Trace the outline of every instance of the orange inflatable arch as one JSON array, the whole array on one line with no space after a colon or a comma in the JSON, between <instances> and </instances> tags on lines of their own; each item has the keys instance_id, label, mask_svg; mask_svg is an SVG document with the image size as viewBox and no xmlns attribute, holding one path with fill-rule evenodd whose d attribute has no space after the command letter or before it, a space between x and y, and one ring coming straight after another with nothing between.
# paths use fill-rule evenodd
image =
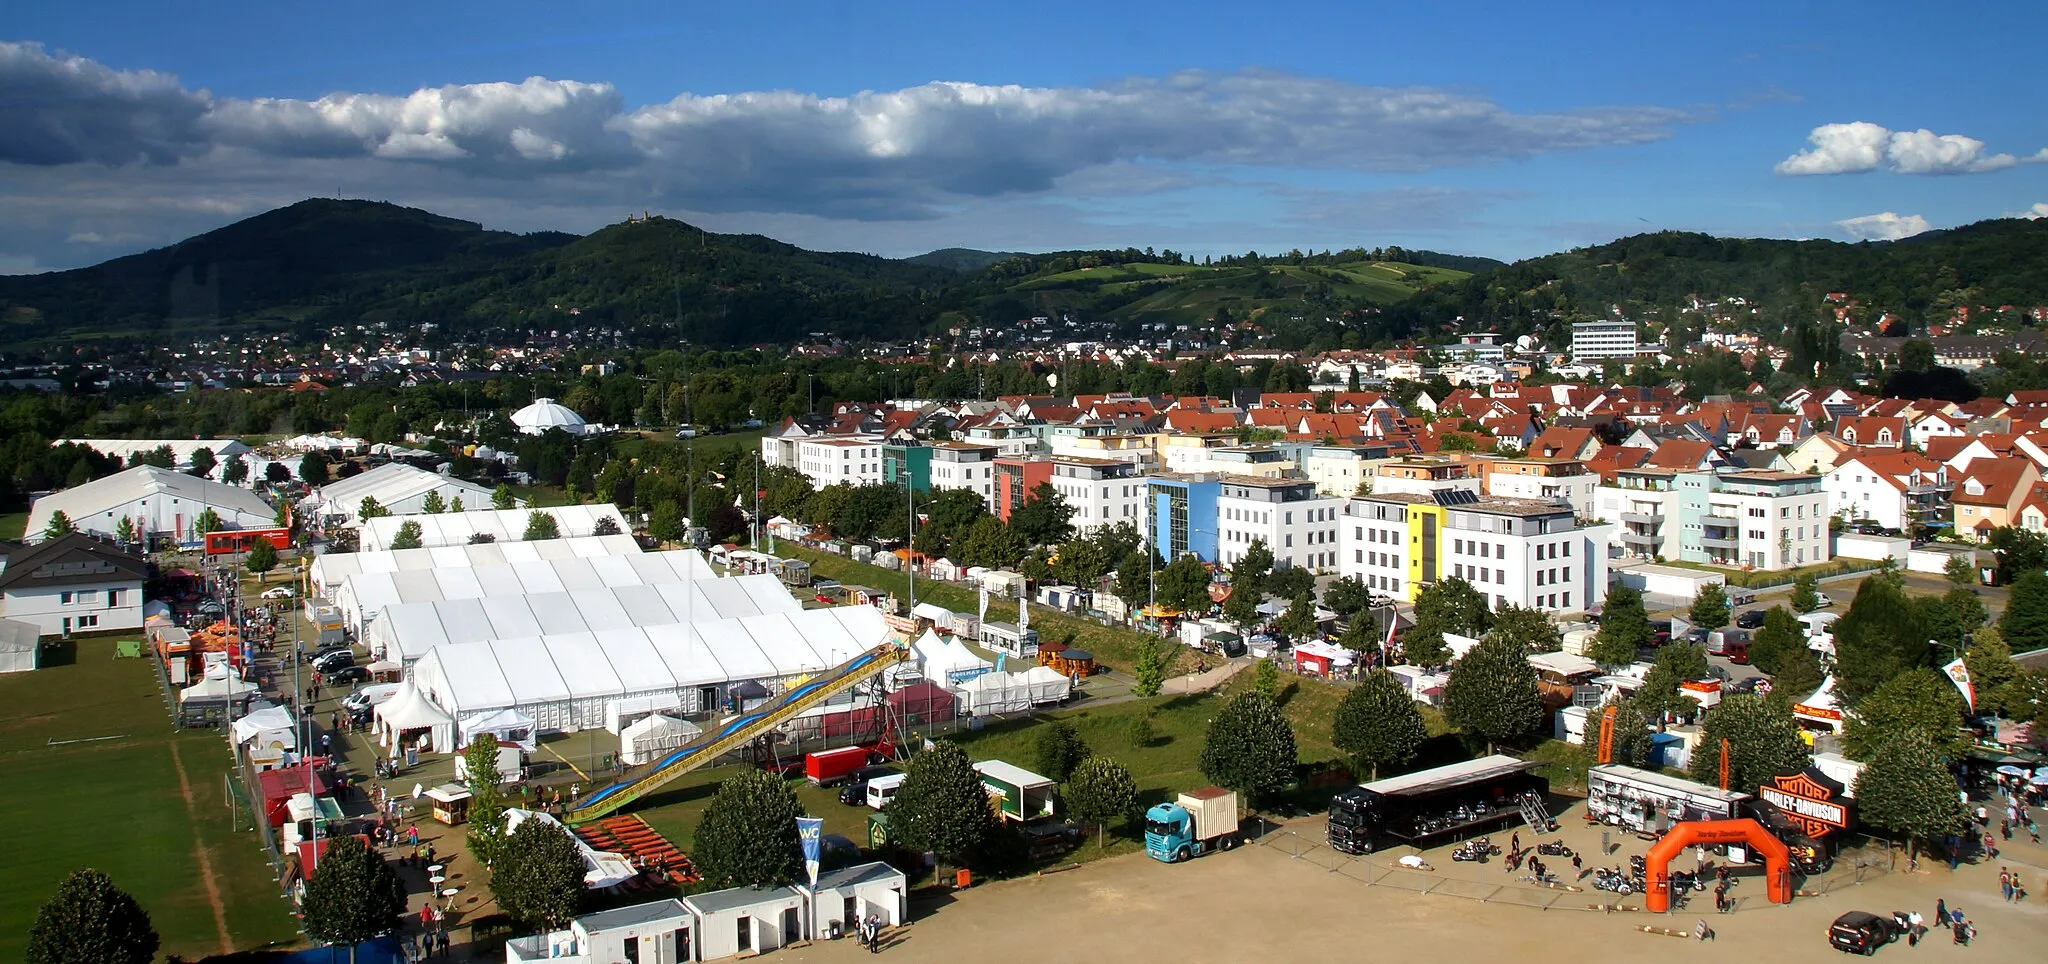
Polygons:
<instances>
[{"instance_id":1,"label":"orange inflatable arch","mask_svg":"<svg viewBox=\"0 0 2048 964\"><path fill-rule=\"evenodd\" d=\"M1742 844L1765 856L1767 896L1771 903L1788 903L1792 898L1789 849L1757 821L1749 819L1681 822L1650 847L1646 859L1646 910L1659 914L1669 910L1671 897L1668 862L1688 847L1698 845Z\"/></svg>"}]
</instances>

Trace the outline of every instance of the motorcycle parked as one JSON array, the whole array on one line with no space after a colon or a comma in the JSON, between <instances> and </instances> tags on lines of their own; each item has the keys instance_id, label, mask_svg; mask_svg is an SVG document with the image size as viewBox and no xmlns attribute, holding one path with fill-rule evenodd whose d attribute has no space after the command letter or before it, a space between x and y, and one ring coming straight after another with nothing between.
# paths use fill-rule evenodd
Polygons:
<instances>
[{"instance_id":1,"label":"motorcycle parked","mask_svg":"<svg viewBox=\"0 0 2048 964\"><path fill-rule=\"evenodd\" d=\"M1561 841L1549 841L1538 844L1536 849L1538 854L1546 856L1558 856L1568 859L1574 855L1574 851Z\"/></svg>"},{"instance_id":2,"label":"motorcycle parked","mask_svg":"<svg viewBox=\"0 0 2048 964\"><path fill-rule=\"evenodd\" d=\"M1452 860L1459 862L1474 862L1485 863L1489 857L1500 853L1499 848L1486 838L1479 838L1465 843L1452 852Z\"/></svg>"},{"instance_id":3,"label":"motorcycle parked","mask_svg":"<svg viewBox=\"0 0 2048 964\"><path fill-rule=\"evenodd\" d=\"M1592 880L1593 887L1598 890L1611 892L1625 897L1635 892L1636 888L1631 880L1620 872L1618 868L1597 868L1594 873Z\"/></svg>"}]
</instances>

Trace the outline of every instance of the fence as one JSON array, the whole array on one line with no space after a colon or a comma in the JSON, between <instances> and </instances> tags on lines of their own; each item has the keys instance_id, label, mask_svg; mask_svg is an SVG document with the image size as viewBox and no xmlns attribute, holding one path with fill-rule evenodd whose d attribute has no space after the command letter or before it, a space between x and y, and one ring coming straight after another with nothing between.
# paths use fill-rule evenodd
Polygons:
<instances>
[{"instance_id":1,"label":"fence","mask_svg":"<svg viewBox=\"0 0 2048 964\"><path fill-rule=\"evenodd\" d=\"M1523 877L1500 882L1478 881L1438 873L1432 868L1411 868L1400 865L1401 852L1385 851L1369 855L1350 855L1335 850L1325 842L1287 828L1262 822L1253 842L1306 865L1371 886L1381 886L1428 895L1438 895L1545 910L1622 911L1641 912L1643 907L1624 903L1625 898L1573 884L1545 886ZM1855 842L1843 845L1828 873L1804 878L1794 898L1819 896L1845 890L1888 875L1896 869L1898 853L1887 841L1858 834ZM1790 906L1767 904L1754 893L1737 897L1737 906ZM1693 912L1682 897L1673 901L1671 913Z\"/></svg>"}]
</instances>

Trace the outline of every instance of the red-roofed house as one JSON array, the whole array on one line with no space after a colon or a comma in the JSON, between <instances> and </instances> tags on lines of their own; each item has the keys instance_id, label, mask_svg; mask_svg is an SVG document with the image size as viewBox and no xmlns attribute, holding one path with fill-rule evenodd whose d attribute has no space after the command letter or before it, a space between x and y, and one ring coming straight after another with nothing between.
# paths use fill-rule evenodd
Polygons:
<instances>
[{"instance_id":1,"label":"red-roofed house","mask_svg":"<svg viewBox=\"0 0 2048 964\"><path fill-rule=\"evenodd\" d=\"M1707 470L1721 460L1712 445L1703 441L1684 439L1670 439L1659 445L1645 462L1648 467L1686 472Z\"/></svg>"},{"instance_id":2,"label":"red-roofed house","mask_svg":"<svg viewBox=\"0 0 2048 964\"><path fill-rule=\"evenodd\" d=\"M1848 520L1866 520L1888 529L1907 533L1914 524L1927 525L1948 521L1952 486L1947 466L1927 456L1910 451L1862 450L1846 457L1824 476L1823 486L1834 514Z\"/></svg>"},{"instance_id":3,"label":"red-roofed house","mask_svg":"<svg viewBox=\"0 0 2048 964\"><path fill-rule=\"evenodd\" d=\"M1213 412L1176 408L1165 413L1165 424L1170 431L1186 434L1228 432L1237 428L1239 423L1236 414L1225 412Z\"/></svg>"},{"instance_id":4,"label":"red-roofed house","mask_svg":"<svg viewBox=\"0 0 2048 964\"><path fill-rule=\"evenodd\" d=\"M1638 447L1620 446L1607 446L1585 461L1588 470L1600 476L1604 485L1616 485L1619 471L1641 467L1653 450Z\"/></svg>"},{"instance_id":5,"label":"red-roofed house","mask_svg":"<svg viewBox=\"0 0 2048 964\"><path fill-rule=\"evenodd\" d=\"M1908 442L1907 427L1903 417L1845 416L1836 420L1833 433L1843 441L1858 446L1883 446L1903 448Z\"/></svg>"},{"instance_id":6,"label":"red-roofed house","mask_svg":"<svg viewBox=\"0 0 2048 964\"><path fill-rule=\"evenodd\" d=\"M1602 450L1602 445L1593 431L1587 428L1558 426L1554 425L1545 429L1533 438L1526 448L1529 455L1545 458L1565 458L1585 460Z\"/></svg>"},{"instance_id":7,"label":"red-roofed house","mask_svg":"<svg viewBox=\"0 0 2048 964\"><path fill-rule=\"evenodd\" d=\"M1982 541L1994 529L2013 525L2017 520L2020 507L2042 475L2032 462L2016 459L1984 459L1974 463L1971 470L1958 480L1953 491L1955 533L1963 537Z\"/></svg>"}]
</instances>

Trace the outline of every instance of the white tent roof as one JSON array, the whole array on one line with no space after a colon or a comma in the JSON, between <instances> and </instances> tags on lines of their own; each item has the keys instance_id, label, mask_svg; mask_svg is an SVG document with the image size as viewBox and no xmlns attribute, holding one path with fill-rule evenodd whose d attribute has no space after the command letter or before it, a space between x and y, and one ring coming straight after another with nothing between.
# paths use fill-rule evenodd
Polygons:
<instances>
[{"instance_id":1,"label":"white tent roof","mask_svg":"<svg viewBox=\"0 0 2048 964\"><path fill-rule=\"evenodd\" d=\"M627 743L651 737L670 737L684 743L702 733L701 728L684 720L660 714L652 714L626 727L620 734L621 743Z\"/></svg>"},{"instance_id":2,"label":"white tent roof","mask_svg":"<svg viewBox=\"0 0 2048 964\"><path fill-rule=\"evenodd\" d=\"M526 637L513 639L500 639L494 643L472 644L484 650L476 659L493 659L510 692L510 698L499 702L466 704L477 706L529 705L568 700L578 695L563 675L562 668L544 637Z\"/></svg>"},{"instance_id":3,"label":"white tent roof","mask_svg":"<svg viewBox=\"0 0 2048 964\"><path fill-rule=\"evenodd\" d=\"M248 695L256 692L256 686L224 671L217 673L211 671L199 682L187 687L179 693L180 702L201 699L216 699L221 700Z\"/></svg>"},{"instance_id":4,"label":"white tent roof","mask_svg":"<svg viewBox=\"0 0 2048 964\"><path fill-rule=\"evenodd\" d=\"M698 645L714 656L731 681L771 679L781 674L779 665L737 620L689 623ZM788 672L799 672L803 670L793 669Z\"/></svg>"},{"instance_id":5,"label":"white tent roof","mask_svg":"<svg viewBox=\"0 0 2048 964\"><path fill-rule=\"evenodd\" d=\"M250 489L200 478L181 472L143 464L39 498L31 506L25 530L27 542L40 541L52 515L61 509L71 520L82 521L125 507L146 498L169 497L191 507L187 520L212 507L228 529L268 528L274 520L274 509Z\"/></svg>"},{"instance_id":6,"label":"white tent roof","mask_svg":"<svg viewBox=\"0 0 2048 964\"><path fill-rule=\"evenodd\" d=\"M446 476L401 462L388 462L349 478L339 480L322 487L308 502L324 513L345 516L353 522L364 498L375 498L379 504L388 507L431 491L442 490L444 502L451 502L457 494L464 500L464 511L490 510L494 490L460 479Z\"/></svg>"},{"instance_id":7,"label":"white tent roof","mask_svg":"<svg viewBox=\"0 0 2048 964\"><path fill-rule=\"evenodd\" d=\"M496 654L501 649L517 653L516 640L494 641L436 646L421 657L412 674L418 689L430 695L433 703L457 713L520 705L512 686L506 678ZM426 724L401 725L400 729ZM399 703L402 694L390 702Z\"/></svg>"},{"instance_id":8,"label":"white tent roof","mask_svg":"<svg viewBox=\"0 0 2048 964\"><path fill-rule=\"evenodd\" d=\"M266 733L277 732L284 734L289 747L295 745L290 736L296 729L296 721L291 711L285 707L272 705L252 712L233 721L232 727L237 742L247 742Z\"/></svg>"},{"instance_id":9,"label":"white tent roof","mask_svg":"<svg viewBox=\"0 0 2048 964\"><path fill-rule=\"evenodd\" d=\"M631 531L616 506L608 503L548 507L539 509L489 509L432 515L387 516L362 522L360 544L364 550L382 550L389 546L403 523L416 522L420 525L422 546L463 546L477 533L487 533L500 543L523 542L531 511L543 512L555 518L559 535L564 538L590 536L601 519L610 519L621 534Z\"/></svg>"},{"instance_id":10,"label":"white tent roof","mask_svg":"<svg viewBox=\"0 0 2048 964\"><path fill-rule=\"evenodd\" d=\"M445 726L452 726L454 721L452 716L433 703L423 692L409 681L402 689L385 702L378 705L374 712L376 717L392 729L403 730Z\"/></svg>"},{"instance_id":11,"label":"white tent roof","mask_svg":"<svg viewBox=\"0 0 2048 964\"><path fill-rule=\"evenodd\" d=\"M815 672L831 666L810 644L807 638L791 624L788 616L778 615L748 617L737 620L751 636L760 649L777 668L802 672Z\"/></svg>"},{"instance_id":12,"label":"white tent roof","mask_svg":"<svg viewBox=\"0 0 2048 964\"><path fill-rule=\"evenodd\" d=\"M641 630L653 651L679 686L694 686L720 684L741 676L731 675L712 652L711 647L697 637L690 627L682 623L647 627ZM761 658L756 648L752 658L757 663Z\"/></svg>"},{"instance_id":13,"label":"white tent roof","mask_svg":"<svg viewBox=\"0 0 2048 964\"><path fill-rule=\"evenodd\" d=\"M646 629L633 628L598 632L593 634L603 656L621 683L622 690L627 693L673 689L680 683L650 640Z\"/></svg>"},{"instance_id":14,"label":"white tent roof","mask_svg":"<svg viewBox=\"0 0 2048 964\"><path fill-rule=\"evenodd\" d=\"M623 695L628 689L612 666L594 633L580 633L567 635L543 637L544 642L569 693L579 699L595 696L605 697ZM665 676L661 682L672 686L671 678Z\"/></svg>"}]
</instances>

